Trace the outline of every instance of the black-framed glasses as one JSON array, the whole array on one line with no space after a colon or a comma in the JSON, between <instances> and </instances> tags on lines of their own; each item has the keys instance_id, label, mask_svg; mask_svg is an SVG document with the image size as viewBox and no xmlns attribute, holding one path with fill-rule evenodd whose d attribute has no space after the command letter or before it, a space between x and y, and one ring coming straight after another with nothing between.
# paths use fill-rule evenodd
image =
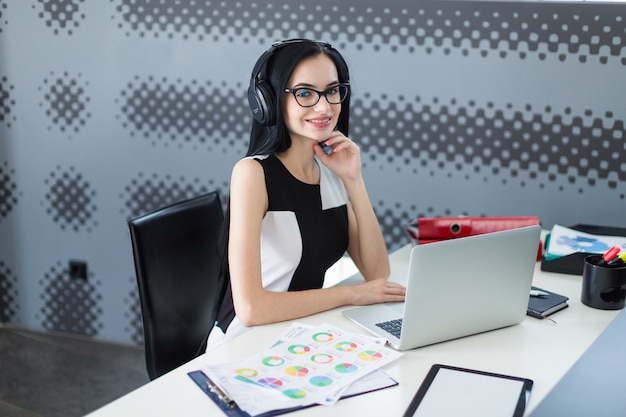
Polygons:
<instances>
[{"instance_id":1,"label":"black-framed glasses","mask_svg":"<svg viewBox=\"0 0 626 417\"><path fill-rule=\"evenodd\" d=\"M329 104L339 104L345 100L349 92L349 83L341 83L324 91L318 91L314 89L305 87L293 88L286 88L284 92L287 93L291 93L301 107L311 107L316 105L322 96L324 96Z\"/></svg>"}]
</instances>

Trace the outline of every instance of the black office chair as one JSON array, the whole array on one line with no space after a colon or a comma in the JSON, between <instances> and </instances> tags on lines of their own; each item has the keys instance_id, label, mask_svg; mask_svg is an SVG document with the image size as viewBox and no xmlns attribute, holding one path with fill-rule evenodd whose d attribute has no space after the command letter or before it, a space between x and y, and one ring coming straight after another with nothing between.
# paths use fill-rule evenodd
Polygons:
<instances>
[{"instance_id":1,"label":"black office chair","mask_svg":"<svg viewBox=\"0 0 626 417\"><path fill-rule=\"evenodd\" d=\"M216 319L220 289L219 275L220 261L218 242L224 216L218 192L214 192L167 206L128 220L143 320L146 363L150 379L154 379L203 353L206 346L206 338Z\"/></svg>"}]
</instances>

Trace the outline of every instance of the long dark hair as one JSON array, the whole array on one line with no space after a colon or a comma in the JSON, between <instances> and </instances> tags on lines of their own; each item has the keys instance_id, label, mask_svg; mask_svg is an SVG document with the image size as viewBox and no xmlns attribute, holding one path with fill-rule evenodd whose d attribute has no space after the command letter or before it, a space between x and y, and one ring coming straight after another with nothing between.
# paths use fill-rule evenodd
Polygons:
<instances>
[{"instance_id":1,"label":"long dark hair","mask_svg":"<svg viewBox=\"0 0 626 417\"><path fill-rule=\"evenodd\" d=\"M274 110L276 123L272 126L265 126L253 119L251 127L250 141L246 156L269 154L284 152L291 146L291 139L285 123L283 108L286 95L284 91L291 76L297 65L302 61L308 58L324 54L330 58L336 66L340 83L349 83L349 72L346 62L339 52L329 44L303 39L296 42L293 40L283 41L283 45L276 49L267 61L264 72L265 76L264 80L270 91L274 96L272 102L276 104ZM337 129L348 137L349 133L350 94L342 103L342 109L338 119ZM252 77L257 76L253 72ZM259 63L258 61L255 70Z\"/></svg>"},{"instance_id":2,"label":"long dark hair","mask_svg":"<svg viewBox=\"0 0 626 417\"><path fill-rule=\"evenodd\" d=\"M275 106L275 125L266 126L253 119L251 129L250 140L246 156L265 155L283 152L291 146L291 139L285 123L283 108L286 95L284 91L291 76L297 65L305 59L323 54L329 57L336 66L340 83L349 83L349 72L345 60L337 50L328 44L311 40L301 39L284 41L273 53L267 61L264 72L268 90L273 95ZM230 202L225 213L220 245L221 267L220 275L221 287L218 295L217 318L217 323L224 333L235 315L232 299L232 290L230 284L230 275L228 261L228 249L230 214ZM350 93L343 102L336 129L348 137L349 133ZM263 55L254 67L252 78L256 77L256 72Z\"/></svg>"}]
</instances>

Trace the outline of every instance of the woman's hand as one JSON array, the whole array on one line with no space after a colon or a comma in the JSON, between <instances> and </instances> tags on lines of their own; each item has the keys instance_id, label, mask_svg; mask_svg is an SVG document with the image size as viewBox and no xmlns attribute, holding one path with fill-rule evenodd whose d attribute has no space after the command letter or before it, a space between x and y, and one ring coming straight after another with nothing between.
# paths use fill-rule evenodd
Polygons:
<instances>
[{"instance_id":1,"label":"woman's hand","mask_svg":"<svg viewBox=\"0 0 626 417\"><path fill-rule=\"evenodd\" d=\"M360 149L357 144L338 131L334 131L332 135L323 142L332 147L334 151L329 155L325 154L318 143L314 143L314 149L318 159L336 175L344 181L351 181L358 180L361 176L361 168Z\"/></svg>"},{"instance_id":2,"label":"woman's hand","mask_svg":"<svg viewBox=\"0 0 626 417\"><path fill-rule=\"evenodd\" d=\"M375 279L362 284L352 287L354 291L353 293L354 299L351 304L356 305L365 305L388 302L403 302L406 294L406 288L400 284L384 279Z\"/></svg>"}]
</instances>

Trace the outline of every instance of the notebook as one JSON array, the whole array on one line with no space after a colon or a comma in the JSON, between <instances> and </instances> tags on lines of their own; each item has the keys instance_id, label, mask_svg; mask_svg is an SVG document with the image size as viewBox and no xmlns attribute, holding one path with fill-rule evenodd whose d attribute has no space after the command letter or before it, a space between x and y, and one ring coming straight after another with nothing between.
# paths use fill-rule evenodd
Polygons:
<instances>
[{"instance_id":1,"label":"notebook","mask_svg":"<svg viewBox=\"0 0 626 417\"><path fill-rule=\"evenodd\" d=\"M519 228L415 246L411 249L408 270L392 269L391 280L405 284L407 288L405 302L377 304L345 310L344 315L377 336L386 338L390 346L402 351L518 324L525 319L527 312L531 284L541 230L540 225Z\"/></svg>"}]
</instances>

